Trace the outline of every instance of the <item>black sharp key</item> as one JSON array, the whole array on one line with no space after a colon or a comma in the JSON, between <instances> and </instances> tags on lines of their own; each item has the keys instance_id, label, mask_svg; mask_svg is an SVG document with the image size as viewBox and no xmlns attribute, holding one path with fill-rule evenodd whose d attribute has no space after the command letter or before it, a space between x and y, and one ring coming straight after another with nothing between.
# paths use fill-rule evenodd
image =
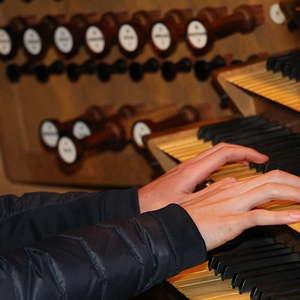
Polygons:
<instances>
[{"instance_id":1,"label":"black sharp key","mask_svg":"<svg viewBox=\"0 0 300 300\"><path fill-rule=\"evenodd\" d=\"M272 161L265 164L265 169L264 167L263 172L267 172L273 170L279 169L284 171L294 173L292 174L299 172L299 165L295 163L295 161L290 164L289 164L282 162L276 161Z\"/></svg>"},{"instance_id":2,"label":"black sharp key","mask_svg":"<svg viewBox=\"0 0 300 300\"><path fill-rule=\"evenodd\" d=\"M298 72L294 74L294 79L297 81L295 82L299 82L300 80L300 69Z\"/></svg>"},{"instance_id":3,"label":"black sharp key","mask_svg":"<svg viewBox=\"0 0 300 300\"><path fill-rule=\"evenodd\" d=\"M295 82L297 82L299 78L300 66L300 65L297 65L297 66L292 69L294 70L292 70L290 75L290 79L293 79L297 81Z\"/></svg>"},{"instance_id":4,"label":"black sharp key","mask_svg":"<svg viewBox=\"0 0 300 300\"><path fill-rule=\"evenodd\" d=\"M286 62L282 67L282 70L281 71L283 76L286 77L288 76L289 77L293 70L293 68L298 68L300 59L298 56L296 59Z\"/></svg>"},{"instance_id":5,"label":"black sharp key","mask_svg":"<svg viewBox=\"0 0 300 300\"><path fill-rule=\"evenodd\" d=\"M239 127L243 125L248 123L255 122L262 119L260 116L251 116L251 117L236 119L223 122L216 123L208 125L205 126L199 129L198 134L198 138L206 140L209 139L207 136L211 130L214 130L220 128L226 128L232 126Z\"/></svg>"},{"instance_id":6,"label":"black sharp key","mask_svg":"<svg viewBox=\"0 0 300 300\"><path fill-rule=\"evenodd\" d=\"M275 249L270 249L266 251L258 252L255 250L250 253L245 255L241 255L241 254L237 257L232 256L228 257L221 257L218 264L217 263L216 273L219 274L219 273L224 274L226 269L231 268L235 269L235 266L240 266L244 264L245 266L251 262L253 266L257 263L255 262L263 259L271 257L276 257L282 255L291 254L292 250L291 249L286 247L281 247L283 248Z\"/></svg>"},{"instance_id":7,"label":"black sharp key","mask_svg":"<svg viewBox=\"0 0 300 300\"><path fill-rule=\"evenodd\" d=\"M248 132L251 130L256 129L265 128L274 125L274 123L267 122L266 120L262 119L254 122L248 122L248 123L238 127L237 126L233 126L229 128L222 128L215 130L211 132L210 137L213 141L219 139L221 142L223 137L231 136L234 134L238 134Z\"/></svg>"},{"instance_id":8,"label":"black sharp key","mask_svg":"<svg viewBox=\"0 0 300 300\"><path fill-rule=\"evenodd\" d=\"M236 253L236 251L238 251L242 252L246 249L252 248L256 248L276 244L276 243L273 238L269 237L255 237L257 238L248 239L242 242L231 243L230 245L226 245L226 246L222 248L221 252L216 253L210 258L208 266L210 267L213 263L214 265L216 260L218 255L226 254L231 253Z\"/></svg>"},{"instance_id":9,"label":"black sharp key","mask_svg":"<svg viewBox=\"0 0 300 300\"><path fill-rule=\"evenodd\" d=\"M259 287L259 284L263 283L265 284L267 283L272 284L282 280L289 280L293 279L297 277L297 275L300 276L300 268L295 268L294 266L294 269L290 269L282 271L272 272L268 274L258 275L255 277L245 279L239 287L240 294L241 293L250 292L255 286Z\"/></svg>"},{"instance_id":10,"label":"black sharp key","mask_svg":"<svg viewBox=\"0 0 300 300\"><path fill-rule=\"evenodd\" d=\"M271 273L281 272L282 271L288 270L292 270L295 268L300 268L300 262L298 258L297 260L287 263L279 264L274 266L262 268L255 270L240 272L236 274L235 275L232 280L232 284L233 288L241 287L242 286L244 281L249 278L250 279L256 278L258 276L267 275Z\"/></svg>"},{"instance_id":11,"label":"black sharp key","mask_svg":"<svg viewBox=\"0 0 300 300\"><path fill-rule=\"evenodd\" d=\"M300 55L300 50L294 50L287 53L281 54L283 55L272 56L267 59L266 66L267 70L272 70L272 71L276 70L276 63L279 61L286 61L286 60L291 58L294 54L294 56Z\"/></svg>"},{"instance_id":12,"label":"black sharp key","mask_svg":"<svg viewBox=\"0 0 300 300\"><path fill-rule=\"evenodd\" d=\"M265 168L266 170L270 169L274 169L274 167L280 168L283 167L287 167L289 166L296 167L300 160L300 153L298 148L297 147L296 152L292 151L287 151L287 153L282 152L275 155L267 162L265 164Z\"/></svg>"},{"instance_id":13,"label":"black sharp key","mask_svg":"<svg viewBox=\"0 0 300 300\"><path fill-rule=\"evenodd\" d=\"M257 247L253 247L247 248L242 251L239 249L237 249L220 254L214 255L210 261L209 264L209 268L211 269L215 269L219 272L217 268L220 263L225 263L223 262L231 261L238 258L240 260L243 256L248 256L254 253L258 253L279 249L286 249L286 247L282 244L277 243L273 244L273 243L270 245L265 245Z\"/></svg>"},{"instance_id":14,"label":"black sharp key","mask_svg":"<svg viewBox=\"0 0 300 300\"><path fill-rule=\"evenodd\" d=\"M290 79L295 79L296 76L300 69L300 67L299 60L297 64L298 65L293 65L290 70L288 76Z\"/></svg>"},{"instance_id":15,"label":"black sharp key","mask_svg":"<svg viewBox=\"0 0 300 300\"><path fill-rule=\"evenodd\" d=\"M274 285L268 284L262 284L258 285L258 287L253 289L251 292L251 296L253 300L268 299L269 299L274 296L282 294L293 293L299 293L300 291L300 276L292 280L286 280L288 281L283 280Z\"/></svg>"},{"instance_id":16,"label":"black sharp key","mask_svg":"<svg viewBox=\"0 0 300 300\"><path fill-rule=\"evenodd\" d=\"M282 130L283 128L281 125L269 123L262 126L254 126L245 130L244 131L244 127L240 128L241 129L228 131L226 133L216 134L213 136L211 138L214 144L216 144L220 142L225 141L231 140L232 143L236 143L235 140L239 140L240 139L254 136L263 135L264 133L278 130Z\"/></svg>"},{"instance_id":17,"label":"black sharp key","mask_svg":"<svg viewBox=\"0 0 300 300\"><path fill-rule=\"evenodd\" d=\"M285 135L288 131L289 133L288 129L279 129L281 130L276 130L268 132L266 132L262 135L261 136L255 135L249 137L238 139L233 138L229 139L226 139L225 142L232 143L234 143L240 145L251 147L252 144L260 142L264 140L265 139L267 139L275 137L279 137Z\"/></svg>"},{"instance_id":18,"label":"black sharp key","mask_svg":"<svg viewBox=\"0 0 300 300\"><path fill-rule=\"evenodd\" d=\"M300 298L300 293L288 293L286 294L276 295L272 297L271 296L271 300L299 300Z\"/></svg>"},{"instance_id":19,"label":"black sharp key","mask_svg":"<svg viewBox=\"0 0 300 300\"><path fill-rule=\"evenodd\" d=\"M259 260L246 262L247 263L236 264L232 266L227 266L224 271L221 275L222 279L228 279L233 277L235 273L243 272L249 270L259 269L262 268L279 264L287 263L292 261L299 260L299 255L295 253L289 253L291 254L286 254L273 257L265 258Z\"/></svg>"},{"instance_id":20,"label":"black sharp key","mask_svg":"<svg viewBox=\"0 0 300 300\"><path fill-rule=\"evenodd\" d=\"M294 58L295 57L299 56L299 50L297 50L275 57L273 57L272 61L270 58L269 63L267 61L267 68L268 70L272 70L273 72L277 72L281 71L282 66L288 61Z\"/></svg>"},{"instance_id":21,"label":"black sharp key","mask_svg":"<svg viewBox=\"0 0 300 300\"><path fill-rule=\"evenodd\" d=\"M265 153L269 155L269 156L273 156L280 152L288 151L291 147L293 149L296 147L300 147L300 139L297 139L294 134L289 133L284 135L270 139L268 139L259 143L254 144L251 146L255 149Z\"/></svg>"}]
</instances>

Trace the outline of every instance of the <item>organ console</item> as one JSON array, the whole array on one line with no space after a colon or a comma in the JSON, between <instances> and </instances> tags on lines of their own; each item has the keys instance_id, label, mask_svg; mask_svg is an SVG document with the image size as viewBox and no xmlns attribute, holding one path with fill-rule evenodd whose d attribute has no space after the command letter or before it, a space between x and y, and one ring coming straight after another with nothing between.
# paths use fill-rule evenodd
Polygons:
<instances>
[{"instance_id":1,"label":"organ console","mask_svg":"<svg viewBox=\"0 0 300 300\"><path fill-rule=\"evenodd\" d=\"M28 22L27 18L19 17L15 17L11 19L11 20L7 25L3 26L0 27L0 59L3 60L7 60L11 59L15 57L18 51L18 50L22 44L22 34L24 30L28 24Z\"/></svg>"},{"instance_id":2,"label":"organ console","mask_svg":"<svg viewBox=\"0 0 300 300\"><path fill-rule=\"evenodd\" d=\"M217 181L229 176L241 181L258 176L262 173L278 169L300 176L299 159L299 134L300 130L299 117L299 83L296 82L297 64L299 57L299 50L295 50L280 55L238 66L227 67L223 70L218 71L214 78L218 80L221 87L238 106L247 117L232 118L221 122L201 122L194 126L154 135L147 138L147 143L154 156L161 161L161 165L167 170L174 165L174 160L169 160L170 155L178 161L185 161L204 151L216 143L223 141L248 146L268 155L270 159L266 164L257 164L251 163L247 166L242 164L229 164L221 168L211 175L209 180ZM298 284L299 270L299 224L285 226L257 228L245 232L239 237L220 248L209 253L209 263L185 271L169 280L183 295L173 295L174 299L199 299L203 300L214 299L234 300L267 299L299 299L300 292ZM299 209L299 205L291 201L277 201L258 207L271 210ZM155 147L159 149L168 156L162 156L157 154ZM247 107L243 106L246 101Z\"/></svg>"},{"instance_id":3,"label":"organ console","mask_svg":"<svg viewBox=\"0 0 300 300\"><path fill-rule=\"evenodd\" d=\"M166 13L163 19L157 21L153 23L151 30L151 43L153 48L155 52L162 56L167 56L171 54L175 49L179 41L184 39L185 35L185 28L188 21L192 16L192 10L188 9L183 10L175 9Z\"/></svg>"},{"instance_id":4,"label":"organ console","mask_svg":"<svg viewBox=\"0 0 300 300\"><path fill-rule=\"evenodd\" d=\"M256 228L247 231L234 240L219 248L212 251L208 254L209 262L182 272L169 280L182 294L169 291L172 295L171 299L198 299L205 300L218 299L222 300L279 299L283 300L290 299L299 299L300 290L298 286L299 244L299 223L290 227L284 226ZM219 180L228 176L233 176L241 180L255 176L257 171L262 172L279 168L299 175L300 171L298 162L299 134L293 132L279 124L268 121L258 115L245 118L242 118L200 126L200 129L186 129L181 132L167 133L159 138L162 142L157 145L170 155L181 161L188 159L207 148L199 139L212 139L214 143L225 141L253 147L258 150L269 155L270 161L263 165L250 164L251 168L256 168L255 172L250 172L245 165L230 164L223 167L211 177L214 181ZM260 207L271 210L299 209L299 205L289 201L277 201ZM191 140L191 132L198 132L198 136ZM171 136L177 136L176 140Z\"/></svg>"},{"instance_id":5,"label":"organ console","mask_svg":"<svg viewBox=\"0 0 300 300\"><path fill-rule=\"evenodd\" d=\"M42 143L46 148L51 149L56 148L60 137L64 135L70 135L79 140L91 135L101 124L107 117L107 112L102 108L98 106L91 106L81 115L73 119L62 122L56 119L46 119L41 122L39 128L39 133L40 139Z\"/></svg>"},{"instance_id":6,"label":"organ console","mask_svg":"<svg viewBox=\"0 0 300 300\"><path fill-rule=\"evenodd\" d=\"M134 13L132 16L131 20L120 25L118 33L118 42L120 51L125 55L131 57L137 56L142 50L146 42L148 41L150 33L150 28L153 22L158 19L160 15L160 11L146 11L142 10Z\"/></svg>"},{"instance_id":7,"label":"organ console","mask_svg":"<svg viewBox=\"0 0 300 300\"><path fill-rule=\"evenodd\" d=\"M234 10L233 14L216 19L209 22L207 17L200 14L196 19L191 20L187 28L186 36L189 48L196 54L202 54L211 48L215 40L220 39L238 32L241 33L248 33L254 30L258 26L264 24L264 13L262 5L241 5Z\"/></svg>"},{"instance_id":8,"label":"organ console","mask_svg":"<svg viewBox=\"0 0 300 300\"><path fill-rule=\"evenodd\" d=\"M129 74L132 80L136 82L137 82L143 79L145 73L153 73L158 71L160 67L160 63L157 59L152 57L142 64L137 62L132 62L129 67Z\"/></svg>"},{"instance_id":9,"label":"organ console","mask_svg":"<svg viewBox=\"0 0 300 300\"><path fill-rule=\"evenodd\" d=\"M125 21L128 17L128 14L125 12L116 13L112 12L107 12L97 19L89 23L85 31L85 46L88 52L95 58L101 58L109 53L113 45L117 43L118 37L118 29L121 23Z\"/></svg>"},{"instance_id":10,"label":"organ console","mask_svg":"<svg viewBox=\"0 0 300 300\"><path fill-rule=\"evenodd\" d=\"M143 45L150 39L155 53L164 57L173 53L178 43L182 43L172 59L164 62L159 59L151 58L146 48L140 61L116 60L118 54L114 46L118 41L118 28L125 23L131 24L135 11L157 9L150 3L121 1L118 8L112 1L82 1L55 2L39 0L14 9L15 2L7 1L1 8L0 20L13 18L13 14L33 12L38 16L64 12L69 16L80 12L79 22L70 29L68 19L57 21L55 47L61 46L60 58L70 58L83 44L91 57L82 52L69 66L62 60L47 60L42 64L35 62L34 56L30 56L30 63L23 64L22 57L17 57L13 67L7 67L8 76L15 81L28 74L43 83L53 75L66 72L71 82L75 81L85 74L95 74L103 83L116 75L129 71L130 78L122 76L105 84L94 84L94 80L84 80L71 85L63 76L44 85L36 85L30 80L24 80L17 85L7 84L1 87L1 114L12 118L1 118L1 151L5 159L7 172L14 181L95 187L143 185L153 179L153 169L144 158L143 151L127 143L132 137L132 124L144 121L145 128L155 134L142 138L143 132L138 132L142 141L149 145L156 139L164 139L164 147L174 148L183 160L204 149L208 145L197 137L198 125L189 124L186 130L193 131L193 136L186 136L185 131L169 127L182 126L181 119L198 120L194 115L180 114L177 107L192 105L198 107L206 102L200 117L205 120L232 115L231 111L218 109L219 99L206 79L210 75L217 78L217 88L224 108L240 99L237 107L246 116L260 115L265 106L251 103L249 97L263 97L262 102L266 103L266 98L273 100L274 107L284 99L288 105L282 110L296 113L299 107L297 82L300 76L297 67L298 60L294 55L291 61L279 58L273 67L271 58L269 71L265 70L265 61L235 69L225 57L215 55L229 53L239 60L259 51L280 52L296 47L299 42L297 32L290 33L285 26L277 26L269 21L268 12L275 23L282 24L285 16L289 22L297 20L296 1L259 0L242 2L213 0L203 2L180 0L173 0L171 8L164 2L156 8L171 11L158 21L158 15L149 20L145 13L137 15L132 27ZM221 280L222 272L216 277L208 268L213 266L211 262L207 266L196 267L193 274L190 270L169 281L183 294L164 283L162 290L174 293L181 299L249 299L250 295L240 294L237 289L233 290L230 283ZM297 260L277 267L265 278L260 270L242 270L233 284L243 292L258 288L259 292L253 292L253 297L267 298L259 293L279 286L277 279L287 275L297 288L298 264ZM60 147L66 162L79 161L82 156L94 150L98 153L77 172L65 174L54 162L55 156L45 151L37 141L37 129L41 121L50 115L69 114L71 109L76 118L46 124L42 135L48 143L47 149L62 137L66 138ZM146 114L137 114L115 121L105 115L90 123L88 116L79 116L83 106L90 107L96 100L120 105L141 102L146 103L161 116L155 118ZM263 130L251 123L252 141L254 137L254 130L264 132L266 138L276 132L276 137L298 161L298 133L290 127L297 122L282 114L274 120L275 114L270 108ZM285 151L280 151L270 153L272 160L269 165L227 166L215 173L211 179L218 180L229 174L236 174L242 181L245 176L254 176L279 164L290 170L295 167ZM0 57L6 59L14 57L21 42L23 29L34 24L24 19L8 37L0 32ZM196 55L212 50L205 60L192 58L179 59L188 55L182 41L186 41L188 48ZM239 253L234 251L234 257L241 260L256 254L247 249ZM172 80L181 72L192 72L201 82L197 82L190 74L184 77L184 83L180 80ZM268 242L268 246L263 243L257 253L262 256L262 248L275 251L278 246ZM138 35L154 21L150 35ZM262 22L262 5L267 24L255 30L256 26ZM173 10L173 8L198 8L198 13L193 15L190 10ZM252 28L251 34L242 36L234 32L245 32L245 28ZM161 105L172 103L165 113L161 114ZM114 13L121 8L132 13L131 19L126 13ZM266 149L272 149L265 138L261 145ZM115 142L123 151L100 151L115 148ZM241 4L252 9L235 10L236 6ZM124 51L129 57L140 54L143 48L141 44L138 51L132 55ZM212 72L224 65L231 70ZM96 15L85 15L86 11L98 11ZM239 139L251 140L249 136L244 137L239 131ZM295 290L286 299L297 298ZM282 293L271 297L284 300ZM148 299L169 299L162 295ZM106 61L95 60L109 54ZM161 74L169 81L168 85L160 78ZM159 136L161 130L167 130L168 134ZM279 18L278 7L285 13ZM292 14L287 13L284 5L291 9ZM226 262L221 261L222 269L228 261L226 256ZM229 39L218 39L233 34ZM148 80L140 82L149 73ZM240 116L235 107L234 116ZM269 279L268 289L265 283ZM284 60L286 64L277 63ZM251 277L244 277L246 273Z\"/></svg>"},{"instance_id":11,"label":"organ console","mask_svg":"<svg viewBox=\"0 0 300 300\"><path fill-rule=\"evenodd\" d=\"M46 55L48 49L52 44L53 40L53 34L54 30L62 19L65 18L62 16L45 16L40 21L36 20L26 27L23 33L23 46L26 54L32 59L36 60L41 59Z\"/></svg>"}]
</instances>

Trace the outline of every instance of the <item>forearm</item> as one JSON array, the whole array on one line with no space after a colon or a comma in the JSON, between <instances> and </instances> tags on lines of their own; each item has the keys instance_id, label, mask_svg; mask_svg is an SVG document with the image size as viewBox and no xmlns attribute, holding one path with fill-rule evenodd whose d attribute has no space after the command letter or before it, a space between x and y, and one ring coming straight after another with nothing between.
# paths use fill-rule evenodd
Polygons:
<instances>
[{"instance_id":1,"label":"forearm","mask_svg":"<svg viewBox=\"0 0 300 300\"><path fill-rule=\"evenodd\" d=\"M0 293L4 299L15 299L10 296L14 288L18 294L28 295L30 300L45 299L61 299L62 295L74 299L94 299L111 300L126 299L140 293L154 285L184 269L202 262L206 257L206 252L203 240L192 220L183 209L175 205L171 205L158 211L143 214L126 221L102 224L74 231L42 241L29 248L19 249L3 255L0 261L0 276L3 282L8 282L0 286Z\"/></svg>"},{"instance_id":2,"label":"forearm","mask_svg":"<svg viewBox=\"0 0 300 300\"><path fill-rule=\"evenodd\" d=\"M139 209L136 189L128 190L113 190L102 192L89 193L75 192L71 192L62 194L46 192L26 194L20 197L12 195L8 195L0 197L0 234L1 238L0 245L0 250L9 250L18 247L25 246L35 241L76 228L114 220L124 220L139 214Z\"/></svg>"}]
</instances>

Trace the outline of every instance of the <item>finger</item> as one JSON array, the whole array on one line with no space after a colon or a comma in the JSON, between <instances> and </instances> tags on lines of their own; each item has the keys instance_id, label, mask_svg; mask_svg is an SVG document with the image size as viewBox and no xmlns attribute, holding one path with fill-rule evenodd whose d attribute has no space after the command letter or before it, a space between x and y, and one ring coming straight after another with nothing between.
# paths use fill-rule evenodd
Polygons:
<instances>
[{"instance_id":1,"label":"finger","mask_svg":"<svg viewBox=\"0 0 300 300\"><path fill-rule=\"evenodd\" d=\"M272 183L287 184L296 187L300 187L300 177L294 175L283 171L278 170L274 170L251 179L247 180L249 181L244 181L241 187L245 191L260 185L267 183Z\"/></svg>"},{"instance_id":2,"label":"finger","mask_svg":"<svg viewBox=\"0 0 300 300\"><path fill-rule=\"evenodd\" d=\"M231 149L234 148L238 150L245 151L247 151L247 149L251 149L256 155L256 159L258 159L257 163L262 163L268 160L268 157L265 155L260 153L255 150L248 147L246 147L234 144L225 143L221 142L223 143L219 143L213 147L203 152L191 159L185 162L185 164L194 163L192 162L198 161L218 151L224 151L224 149L229 148ZM247 160L243 161L243 160L240 161L244 162L244 163L249 161ZM252 161L255 162L257 161Z\"/></svg>"},{"instance_id":3,"label":"finger","mask_svg":"<svg viewBox=\"0 0 300 300\"><path fill-rule=\"evenodd\" d=\"M300 210L278 211L274 212L261 209L256 209L251 211L250 211L245 214L241 216L240 216L245 226L244 230L245 229L256 226L272 225L276 225L289 224L300 222Z\"/></svg>"},{"instance_id":4,"label":"finger","mask_svg":"<svg viewBox=\"0 0 300 300\"><path fill-rule=\"evenodd\" d=\"M212 152L201 159L193 162L188 165L182 165L181 169L184 177L187 176L189 179L189 190L192 191L197 184L202 181L221 166L227 163L241 161L249 161L258 163L262 163L268 159L265 155L261 154L254 150L250 148L231 145L227 145L219 148L217 151Z\"/></svg>"},{"instance_id":5,"label":"finger","mask_svg":"<svg viewBox=\"0 0 300 300\"><path fill-rule=\"evenodd\" d=\"M228 199L228 205L232 207L233 212L237 212L250 210L260 205L273 201L279 200L300 202L300 188L284 184L270 183L266 183L238 196Z\"/></svg>"},{"instance_id":6,"label":"finger","mask_svg":"<svg viewBox=\"0 0 300 300\"><path fill-rule=\"evenodd\" d=\"M278 170L274 170L264 174L248 180L241 182L237 181L232 183L228 182L226 186L225 185L223 189L219 189L218 193L216 193L213 197L209 199L209 203L213 203L225 198L232 198L247 192L257 187L270 183L286 184L295 187L300 187L300 177L291 174L283 171Z\"/></svg>"}]
</instances>

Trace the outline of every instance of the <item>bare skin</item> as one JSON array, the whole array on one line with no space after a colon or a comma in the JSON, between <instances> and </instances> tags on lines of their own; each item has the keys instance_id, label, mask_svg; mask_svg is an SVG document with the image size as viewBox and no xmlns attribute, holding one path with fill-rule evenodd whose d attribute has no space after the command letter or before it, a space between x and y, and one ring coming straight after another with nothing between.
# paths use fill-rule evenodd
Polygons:
<instances>
[{"instance_id":1,"label":"bare skin","mask_svg":"<svg viewBox=\"0 0 300 300\"><path fill-rule=\"evenodd\" d=\"M300 222L300 210L274 212L255 208L259 205L275 200L292 200L300 203L300 178L282 171L273 171L247 181L238 182L233 178L227 178L197 192L193 192L197 185L207 179L209 175L224 164L232 162L248 162L263 163L267 161L268 157L252 149L235 145L221 143L190 160L179 165L162 176L139 190L139 199L141 212L158 209L172 203L179 204L189 213L202 235L208 251L232 239L248 228L259 225L266 225L287 224Z\"/></svg>"}]
</instances>

